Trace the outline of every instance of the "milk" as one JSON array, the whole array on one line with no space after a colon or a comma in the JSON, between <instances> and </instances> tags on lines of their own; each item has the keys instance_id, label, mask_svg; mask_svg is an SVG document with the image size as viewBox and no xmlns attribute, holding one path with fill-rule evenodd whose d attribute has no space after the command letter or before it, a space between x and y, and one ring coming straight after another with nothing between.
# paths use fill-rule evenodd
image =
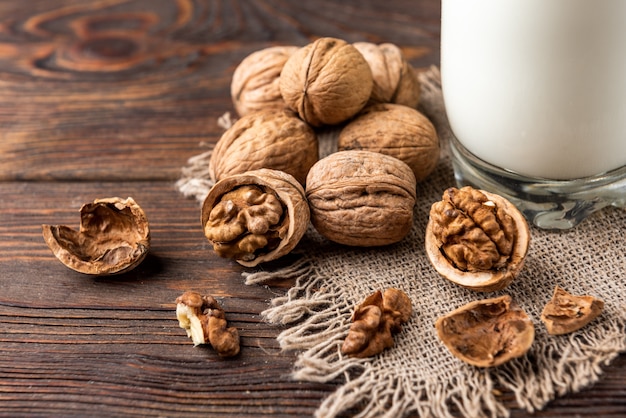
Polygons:
<instances>
[{"instance_id":1,"label":"milk","mask_svg":"<svg viewBox=\"0 0 626 418\"><path fill-rule=\"evenodd\" d=\"M443 96L451 127L459 142L473 154L486 162L525 176L562 180L592 176L626 166L626 0L442 0L441 67Z\"/></svg>"}]
</instances>

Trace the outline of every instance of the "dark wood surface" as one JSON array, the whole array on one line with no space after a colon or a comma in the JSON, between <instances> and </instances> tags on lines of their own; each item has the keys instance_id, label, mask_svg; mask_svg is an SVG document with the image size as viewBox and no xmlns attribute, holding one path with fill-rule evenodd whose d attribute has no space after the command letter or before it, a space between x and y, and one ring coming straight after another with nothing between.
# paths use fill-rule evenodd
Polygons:
<instances>
[{"instance_id":1,"label":"dark wood surface","mask_svg":"<svg viewBox=\"0 0 626 418\"><path fill-rule=\"evenodd\" d=\"M325 384L292 381L290 374L296 353L281 352L275 339L281 328L265 324L259 315L271 298L284 291L289 282L265 286L244 286L238 265L213 255L199 225L199 204L179 194L174 184L188 158L202 151L200 142L216 142L221 133L216 119L231 108L229 89L233 69L249 53L276 44L303 45L322 35L351 41L391 42L400 46L415 68L439 64L439 4L437 0L336 1L264 0L212 1L190 0L1 0L0 11L0 416L311 416L323 398L335 390L337 382ZM56 260L41 238L42 223L78 226L78 209L83 203L108 196L134 197L147 213L153 234L150 256L135 270L119 277L91 278L71 271ZM175 319L175 298L189 288L221 298L231 323L241 330L242 354L231 360L219 359L212 350L192 346ZM626 414L626 356L621 355L606 370L601 380L581 393L557 399L535 416L547 417ZM515 407L513 395L503 394L508 406ZM513 410L512 417L526 416L525 411Z\"/></svg>"}]
</instances>

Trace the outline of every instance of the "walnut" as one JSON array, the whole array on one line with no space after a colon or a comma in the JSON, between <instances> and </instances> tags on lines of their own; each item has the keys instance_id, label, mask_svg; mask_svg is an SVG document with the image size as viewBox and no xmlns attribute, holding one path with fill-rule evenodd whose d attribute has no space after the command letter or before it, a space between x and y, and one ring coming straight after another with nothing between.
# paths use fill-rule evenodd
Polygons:
<instances>
[{"instance_id":1,"label":"walnut","mask_svg":"<svg viewBox=\"0 0 626 418\"><path fill-rule=\"evenodd\" d=\"M434 126L422 113L415 109L406 106L395 104L382 103L375 105L368 106L342 128L338 138L338 150L350 150L357 149L373 151L393 156L407 163L414 173L418 183L424 180L435 168L439 160L440 150L438 135Z\"/></svg>"},{"instance_id":2,"label":"walnut","mask_svg":"<svg viewBox=\"0 0 626 418\"><path fill-rule=\"evenodd\" d=\"M209 343L221 357L231 357L237 355L240 350L239 337L238 330L233 327L227 327L224 310L213 296L203 296L197 292L187 291L176 299L176 314L180 327L186 330L187 336L192 339L194 346Z\"/></svg>"},{"instance_id":3,"label":"walnut","mask_svg":"<svg viewBox=\"0 0 626 418\"><path fill-rule=\"evenodd\" d=\"M320 160L311 168L306 181L306 194L310 207L312 224L321 235L332 241L346 245L368 247L391 244L402 240L409 232L413 223L413 211L416 201L416 184L414 174L405 163L391 156L369 151L352 150L336 152Z\"/></svg>"},{"instance_id":4,"label":"walnut","mask_svg":"<svg viewBox=\"0 0 626 418\"><path fill-rule=\"evenodd\" d=\"M542 312L541 319L545 325L549 334L554 335L560 335L570 333L583 327L592 321L600 315L604 307L604 302L591 296L576 296L569 293L559 286L556 286L551 300L547 303Z\"/></svg>"},{"instance_id":5,"label":"walnut","mask_svg":"<svg viewBox=\"0 0 626 418\"><path fill-rule=\"evenodd\" d=\"M286 61L299 48L295 46L274 46L256 51L244 58L234 71L231 83L231 95L234 107L240 117L260 110L279 109L286 107L279 88L279 81L280 73Z\"/></svg>"},{"instance_id":6,"label":"walnut","mask_svg":"<svg viewBox=\"0 0 626 418\"><path fill-rule=\"evenodd\" d=\"M353 322L350 327L349 332L341 347L341 352L352 357L363 358L373 356L394 345L393 334L401 331L401 325L409 320L412 313L411 301L405 293L398 289L390 288L383 293L379 290L369 296L356 308L352 318Z\"/></svg>"},{"instance_id":7,"label":"walnut","mask_svg":"<svg viewBox=\"0 0 626 418\"><path fill-rule=\"evenodd\" d=\"M450 188L443 193L442 200L433 204L430 211L430 217L426 230L425 242L427 255L435 268L442 276L457 284L473 290L488 292L502 289L509 285L522 268L529 247L530 233L526 220L516 207L499 195L466 186L460 189Z\"/></svg>"},{"instance_id":8,"label":"walnut","mask_svg":"<svg viewBox=\"0 0 626 418\"><path fill-rule=\"evenodd\" d=\"M514 303L508 294L497 298L473 301L437 319L435 323L435 327L439 338L453 355L469 364L480 367L490 367L500 365L514 358L524 355L530 348L534 340L534 325L528 316L518 305Z\"/></svg>"},{"instance_id":9,"label":"walnut","mask_svg":"<svg viewBox=\"0 0 626 418\"><path fill-rule=\"evenodd\" d=\"M239 119L224 133L217 143L210 157L208 170L210 178L214 181L218 181L228 176L262 168L266 168L283 171L295 177L303 185L308 171L318 159L318 142L316 134L310 126L300 119L291 110L267 110L253 113Z\"/></svg>"},{"instance_id":10,"label":"walnut","mask_svg":"<svg viewBox=\"0 0 626 418\"><path fill-rule=\"evenodd\" d=\"M279 85L282 97L287 105L299 114L301 118L313 126L334 125L344 122L360 111L369 100L373 86L372 74L368 64L360 53L355 47L340 39L325 37L317 40L301 48L290 56L284 66L280 76Z\"/></svg>"},{"instance_id":11,"label":"walnut","mask_svg":"<svg viewBox=\"0 0 626 418\"><path fill-rule=\"evenodd\" d=\"M130 271L142 262L147 255L150 245L150 232L147 218L141 207L130 197L124 200L118 197L97 199L92 203L85 204L80 209L80 229L77 231L67 226L42 225L43 235L45 241L54 254L64 265L78 272L91 275L107 275L118 274Z\"/></svg>"},{"instance_id":12,"label":"walnut","mask_svg":"<svg viewBox=\"0 0 626 418\"><path fill-rule=\"evenodd\" d=\"M374 103L395 103L414 108L418 106L421 90L416 71L405 59L399 47L391 43L376 44L367 42L357 42L352 45L360 52L368 63L371 69L374 83L370 101Z\"/></svg>"},{"instance_id":13,"label":"walnut","mask_svg":"<svg viewBox=\"0 0 626 418\"><path fill-rule=\"evenodd\" d=\"M227 177L216 183L209 192L202 206L202 224L206 238L213 244L213 249L219 256L233 259L243 266L252 267L264 262L275 260L290 252L298 243L306 231L310 217L303 187L291 175L277 170L260 169Z\"/></svg>"}]
</instances>

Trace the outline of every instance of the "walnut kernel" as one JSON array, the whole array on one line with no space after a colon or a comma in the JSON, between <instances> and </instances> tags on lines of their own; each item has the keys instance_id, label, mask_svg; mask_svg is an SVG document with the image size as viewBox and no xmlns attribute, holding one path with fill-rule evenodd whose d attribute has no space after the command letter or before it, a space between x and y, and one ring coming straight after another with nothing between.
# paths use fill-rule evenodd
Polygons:
<instances>
[{"instance_id":1,"label":"walnut kernel","mask_svg":"<svg viewBox=\"0 0 626 418\"><path fill-rule=\"evenodd\" d=\"M454 356L472 365L480 367L490 367L500 365L514 358L524 355L530 348L534 340L535 331L533 323L525 312L516 304L512 300L510 296L506 295L501 297L471 302L437 319L435 326L439 338Z\"/></svg>"},{"instance_id":2,"label":"walnut kernel","mask_svg":"<svg viewBox=\"0 0 626 418\"><path fill-rule=\"evenodd\" d=\"M196 292L191 291L187 291L176 299L176 314L180 327L186 330L187 336L191 338L194 345L210 344L220 356L226 357L230 357L238 354L240 349L238 329L231 327L227 327L227 323L224 311L215 298L207 295L204 296Z\"/></svg>"},{"instance_id":3,"label":"walnut kernel","mask_svg":"<svg viewBox=\"0 0 626 418\"><path fill-rule=\"evenodd\" d=\"M401 331L402 324L408 321L412 313L411 301L405 293L398 289L390 288L383 293L379 290L367 297L355 310L349 332L341 347L341 353L358 358L371 357L394 345L393 334Z\"/></svg>"},{"instance_id":4,"label":"walnut kernel","mask_svg":"<svg viewBox=\"0 0 626 418\"><path fill-rule=\"evenodd\" d=\"M272 261L290 252L298 243L307 229L310 217L308 205L306 201L304 190L294 177L278 170L260 169L226 177L215 184L209 192L202 206L202 226L206 236L219 256L233 259L244 266L251 267L263 262Z\"/></svg>"},{"instance_id":5,"label":"walnut kernel","mask_svg":"<svg viewBox=\"0 0 626 418\"><path fill-rule=\"evenodd\" d=\"M526 220L516 207L499 195L466 186L460 189L450 188L443 193L442 200L433 204L430 211L430 217L426 230L425 242L427 255L435 268L441 275L453 282L472 290L488 292L502 289L510 284L522 268L529 247L530 233Z\"/></svg>"}]
</instances>

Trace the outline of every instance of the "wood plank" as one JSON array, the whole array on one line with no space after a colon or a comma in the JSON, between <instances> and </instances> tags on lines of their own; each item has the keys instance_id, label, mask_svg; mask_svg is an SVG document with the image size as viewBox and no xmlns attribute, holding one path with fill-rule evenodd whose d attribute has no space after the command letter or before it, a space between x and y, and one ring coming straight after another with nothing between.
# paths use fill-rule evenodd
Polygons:
<instances>
[{"instance_id":1,"label":"wood plank","mask_svg":"<svg viewBox=\"0 0 626 418\"><path fill-rule=\"evenodd\" d=\"M188 158L198 153L198 144L203 141L216 142L222 132L215 121L225 112L233 110L229 92L232 73L241 60L254 51L276 44L304 45L319 36L332 36L354 41L392 42L402 47L412 63L421 68L439 62L439 2L373 4L364 9L357 1L283 2L208 2L139 0L135 1L107 0L89 6L83 2L61 0L29 1L29 8L14 2L0 2L0 16L4 23L0 28L0 179L36 180L47 179L118 180L175 179Z\"/></svg>"}]
</instances>

